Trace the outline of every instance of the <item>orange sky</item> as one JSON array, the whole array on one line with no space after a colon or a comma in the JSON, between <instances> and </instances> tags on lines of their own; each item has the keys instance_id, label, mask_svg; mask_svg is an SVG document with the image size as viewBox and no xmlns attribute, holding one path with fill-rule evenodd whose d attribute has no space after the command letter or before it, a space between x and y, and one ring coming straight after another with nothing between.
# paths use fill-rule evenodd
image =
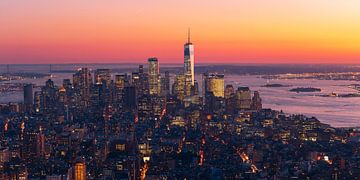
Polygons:
<instances>
[{"instance_id":1,"label":"orange sky","mask_svg":"<svg viewBox=\"0 0 360 180\"><path fill-rule=\"evenodd\" d=\"M354 0L226 0L222 1L216 0L105 0L0 0L0 63L78 63L105 62L110 63L145 62L147 57L156 56L162 63L183 63L183 44L186 40L187 27L191 27L192 33L192 40L195 45L196 62L201 63L338 63L358 63L360 59L360 0Z\"/></svg>"}]
</instances>

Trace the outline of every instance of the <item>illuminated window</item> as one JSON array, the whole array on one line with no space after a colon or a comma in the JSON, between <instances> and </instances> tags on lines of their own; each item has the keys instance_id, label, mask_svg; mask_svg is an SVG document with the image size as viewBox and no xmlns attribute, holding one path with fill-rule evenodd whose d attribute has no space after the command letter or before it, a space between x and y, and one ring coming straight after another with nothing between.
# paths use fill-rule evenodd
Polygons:
<instances>
[{"instance_id":1,"label":"illuminated window","mask_svg":"<svg viewBox=\"0 0 360 180\"><path fill-rule=\"evenodd\" d=\"M125 144L116 144L116 150L123 151L125 150Z\"/></svg>"},{"instance_id":2,"label":"illuminated window","mask_svg":"<svg viewBox=\"0 0 360 180\"><path fill-rule=\"evenodd\" d=\"M123 170L123 165L119 163L116 165L116 169L120 171L121 170Z\"/></svg>"}]
</instances>

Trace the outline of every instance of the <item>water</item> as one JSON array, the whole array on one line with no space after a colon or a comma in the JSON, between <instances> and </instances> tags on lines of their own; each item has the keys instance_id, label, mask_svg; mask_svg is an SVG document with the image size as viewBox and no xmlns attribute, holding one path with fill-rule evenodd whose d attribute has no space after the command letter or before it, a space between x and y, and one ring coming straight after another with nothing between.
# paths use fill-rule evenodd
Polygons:
<instances>
[{"instance_id":1,"label":"water","mask_svg":"<svg viewBox=\"0 0 360 180\"><path fill-rule=\"evenodd\" d=\"M360 126L360 97L347 98L333 97L322 97L317 95L328 94L333 92L340 93L354 93L358 92L347 85L358 83L357 81L345 81L323 80L298 79L296 80L268 80L260 78L256 76L249 76L229 75L226 79L227 83L251 87L252 91L256 90L259 91L263 101L263 107L270 108L277 110L282 110L287 113L296 114L305 114L305 115L317 117L321 122L329 124L335 127L349 127ZM316 92L302 93L290 92L289 89L296 87L309 87L309 86L323 89L321 92ZM261 87L267 83L277 83L285 85L291 85L291 87Z\"/></svg>"},{"instance_id":2,"label":"water","mask_svg":"<svg viewBox=\"0 0 360 180\"><path fill-rule=\"evenodd\" d=\"M351 127L360 126L360 97L347 98L333 97L322 97L317 95L324 94L328 94L333 92L340 93L355 93L357 91L347 86L351 84L357 84L357 81L346 81L324 80L307 79L277 80L271 80L263 79L258 76L252 75L243 75L225 74L225 80L226 84L233 84L234 87L241 86L249 86L252 91L259 91L262 99L264 108L271 108L277 110L282 110L286 113L293 114L304 114L308 116L313 116L318 118L321 122L329 124L335 127ZM0 94L0 103L15 102L23 102L23 96L22 92L10 92L12 93ZM49 66L47 65L27 65L24 67L18 65L16 70L13 66L13 72L23 68L28 72L48 72ZM290 92L289 89L297 87L311 87L322 88L322 92L316 92L302 93ZM72 73L52 73L52 78L56 85L61 85L64 78L72 78ZM46 78L32 79L27 79L19 81L11 81L15 83L32 83L38 85L44 85L46 80L51 77L44 77ZM81 65L61 65L55 67L59 70L72 70L77 69ZM261 87L268 83L276 83L285 85L289 85L292 87ZM93 65L92 69L115 67L112 65ZM119 65L117 69L132 67L136 71L136 66L132 65ZM197 74L196 78L201 88L201 76Z\"/></svg>"}]
</instances>

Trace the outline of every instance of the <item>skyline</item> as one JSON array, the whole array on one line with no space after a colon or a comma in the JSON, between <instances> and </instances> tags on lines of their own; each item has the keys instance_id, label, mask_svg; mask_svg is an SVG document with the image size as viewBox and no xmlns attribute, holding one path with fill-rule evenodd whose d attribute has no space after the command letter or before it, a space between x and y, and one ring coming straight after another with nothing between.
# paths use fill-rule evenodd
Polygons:
<instances>
[{"instance_id":1,"label":"skyline","mask_svg":"<svg viewBox=\"0 0 360 180\"><path fill-rule=\"evenodd\" d=\"M88 179L263 179L357 179L360 175L360 7L360 0L351 0L345 2L338 0L252 0L227 0L222 2L215 0L106 0L61 0L0 0L0 179L59 179L83 180Z\"/></svg>"},{"instance_id":2,"label":"skyline","mask_svg":"<svg viewBox=\"0 0 360 180\"><path fill-rule=\"evenodd\" d=\"M254 1L250 2L233 0L221 3L216 1L204 1L194 2L186 0L180 3L157 0L150 2L143 1L129 2L109 1L105 3L95 0L90 2L81 0L75 3L70 1L55 2L13 1L5 0L0 2L0 24L6 24L5 28L0 28L0 64L22 64L103 63L141 63L149 57L157 57L163 64L181 64L183 60L182 44L187 41L187 28L190 27L192 32L192 40L196 46L196 64L223 62L221 63L262 63L269 64L326 63L356 64L360 57L360 24L360 13L358 9L360 2L353 0L345 2L337 0L331 2L324 0L314 2L306 1L302 2L277 0L269 2L265 1Z\"/></svg>"}]
</instances>

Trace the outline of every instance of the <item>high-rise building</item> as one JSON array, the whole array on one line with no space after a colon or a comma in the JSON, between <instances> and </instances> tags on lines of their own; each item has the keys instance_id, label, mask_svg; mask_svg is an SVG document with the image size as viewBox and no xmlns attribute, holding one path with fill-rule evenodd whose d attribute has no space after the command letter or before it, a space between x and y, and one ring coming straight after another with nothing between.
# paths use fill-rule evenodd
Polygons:
<instances>
[{"instance_id":1,"label":"high-rise building","mask_svg":"<svg viewBox=\"0 0 360 180\"><path fill-rule=\"evenodd\" d=\"M145 94L149 94L149 83L148 74L144 72L144 70L143 65L139 65L138 74L139 72L139 81L140 79L139 85L140 85L138 89L137 90L137 96L140 97Z\"/></svg>"},{"instance_id":2,"label":"high-rise building","mask_svg":"<svg viewBox=\"0 0 360 180\"><path fill-rule=\"evenodd\" d=\"M104 132L106 137L108 138L108 137L110 130L108 129L110 129L109 125L110 127L109 123L110 125L109 121L111 120L113 114L113 110L112 106L106 106L103 111L104 125Z\"/></svg>"},{"instance_id":3,"label":"high-rise building","mask_svg":"<svg viewBox=\"0 0 360 180\"><path fill-rule=\"evenodd\" d=\"M1 171L0 175L0 179L23 180L27 180L29 175L26 164L19 158L17 157L10 161L8 165L5 166L4 170Z\"/></svg>"},{"instance_id":4,"label":"high-rise building","mask_svg":"<svg viewBox=\"0 0 360 180\"><path fill-rule=\"evenodd\" d=\"M203 83L204 89L203 87L204 95L204 105L205 109L208 113L221 114L224 110L225 103L224 100L224 75L222 74L212 74L204 73L203 76Z\"/></svg>"},{"instance_id":5,"label":"high-rise building","mask_svg":"<svg viewBox=\"0 0 360 180\"><path fill-rule=\"evenodd\" d=\"M155 58L149 58L148 61L148 66L149 84L149 91L150 95L159 95L160 93L161 84L160 83L160 79L159 66L158 59L154 57Z\"/></svg>"},{"instance_id":6,"label":"high-rise building","mask_svg":"<svg viewBox=\"0 0 360 180\"><path fill-rule=\"evenodd\" d=\"M146 94L148 94L148 87L147 74L144 74L142 64L139 68L138 72L132 72L132 76L131 85L135 87L136 94L136 98L140 97ZM161 81L162 83L162 80Z\"/></svg>"},{"instance_id":7,"label":"high-rise building","mask_svg":"<svg viewBox=\"0 0 360 180\"><path fill-rule=\"evenodd\" d=\"M45 153L45 136L42 132L42 128L40 127L37 137L36 149L37 157L42 158L40 157L44 157Z\"/></svg>"},{"instance_id":8,"label":"high-rise building","mask_svg":"<svg viewBox=\"0 0 360 180\"><path fill-rule=\"evenodd\" d=\"M233 85L226 85L224 95L225 99L227 99L231 98L234 94L234 89Z\"/></svg>"},{"instance_id":9,"label":"high-rise building","mask_svg":"<svg viewBox=\"0 0 360 180\"><path fill-rule=\"evenodd\" d=\"M35 112L40 112L41 108L41 100L42 98L41 91L36 91L34 95L34 104Z\"/></svg>"},{"instance_id":10,"label":"high-rise building","mask_svg":"<svg viewBox=\"0 0 360 180\"><path fill-rule=\"evenodd\" d=\"M57 87L56 89L54 83L51 79L47 80L45 86L41 88L40 108L40 110L43 112L52 112L56 110L57 96L56 98L57 91Z\"/></svg>"},{"instance_id":11,"label":"high-rise building","mask_svg":"<svg viewBox=\"0 0 360 180\"><path fill-rule=\"evenodd\" d=\"M251 103L252 101L251 96L251 92L249 88L250 87L238 87L238 90L236 92L236 104L237 110L247 110L251 108Z\"/></svg>"},{"instance_id":12,"label":"high-rise building","mask_svg":"<svg viewBox=\"0 0 360 180\"><path fill-rule=\"evenodd\" d=\"M126 88L125 86L124 93L124 107L130 110L134 110L135 109L137 104L136 99L137 99L136 96L136 88L133 86L127 86Z\"/></svg>"},{"instance_id":13,"label":"high-rise building","mask_svg":"<svg viewBox=\"0 0 360 180\"><path fill-rule=\"evenodd\" d=\"M105 82L107 87L108 86L111 84L111 73L110 69L96 69L95 73L94 74L95 83L97 84L101 84Z\"/></svg>"},{"instance_id":14,"label":"high-rise building","mask_svg":"<svg viewBox=\"0 0 360 180\"><path fill-rule=\"evenodd\" d=\"M91 94L92 78L90 69L86 68L80 68L73 76L73 85L78 97L77 101L81 104L79 105L87 106L89 105L90 97Z\"/></svg>"},{"instance_id":15,"label":"high-rise building","mask_svg":"<svg viewBox=\"0 0 360 180\"><path fill-rule=\"evenodd\" d=\"M252 99L251 109L256 110L261 110L262 108L262 101L260 97L260 93L258 91L254 91L254 95Z\"/></svg>"},{"instance_id":16,"label":"high-rise building","mask_svg":"<svg viewBox=\"0 0 360 180\"><path fill-rule=\"evenodd\" d=\"M151 97L148 95L144 95L138 98L138 118L140 122L144 122L149 119L150 119L152 107L151 106Z\"/></svg>"},{"instance_id":17,"label":"high-rise building","mask_svg":"<svg viewBox=\"0 0 360 180\"><path fill-rule=\"evenodd\" d=\"M173 86L172 91L173 91L173 95L175 95L176 96L178 100L183 101L185 97L185 76L181 74L182 75L176 75Z\"/></svg>"},{"instance_id":18,"label":"high-rise building","mask_svg":"<svg viewBox=\"0 0 360 180\"><path fill-rule=\"evenodd\" d=\"M199 85L197 81L195 80L194 86L192 86L191 91L191 100L192 102L190 103L194 104L198 104L197 105L201 104L202 100L201 102L199 91Z\"/></svg>"},{"instance_id":19,"label":"high-rise building","mask_svg":"<svg viewBox=\"0 0 360 180\"><path fill-rule=\"evenodd\" d=\"M65 105L66 103L67 105L67 97L66 90L64 86L61 86L58 90L58 101L61 103Z\"/></svg>"},{"instance_id":20,"label":"high-rise building","mask_svg":"<svg viewBox=\"0 0 360 180\"><path fill-rule=\"evenodd\" d=\"M74 180L86 180L86 164L83 162L77 161L79 162L75 163L74 168Z\"/></svg>"},{"instance_id":21,"label":"high-rise building","mask_svg":"<svg viewBox=\"0 0 360 180\"><path fill-rule=\"evenodd\" d=\"M124 89L124 88L126 84L127 79L127 75L125 74L121 74L119 75L115 75L115 87L118 89Z\"/></svg>"},{"instance_id":22,"label":"high-rise building","mask_svg":"<svg viewBox=\"0 0 360 180\"><path fill-rule=\"evenodd\" d=\"M231 115L235 113L236 106L236 102L235 93L233 85L226 85L225 90L224 96L225 98L225 109L226 113L230 114Z\"/></svg>"},{"instance_id":23,"label":"high-rise building","mask_svg":"<svg viewBox=\"0 0 360 180\"><path fill-rule=\"evenodd\" d=\"M194 86L195 81L194 68L194 45L191 43L190 38L190 30L189 28L188 35L188 41L185 43L184 48L184 74L186 77L186 82L191 84L191 86Z\"/></svg>"},{"instance_id":24,"label":"high-rise building","mask_svg":"<svg viewBox=\"0 0 360 180\"><path fill-rule=\"evenodd\" d=\"M63 86L65 93L66 103L64 104L68 105L72 102L74 101L72 101L74 97L74 95L73 86L70 79L64 79L63 82Z\"/></svg>"},{"instance_id":25,"label":"high-rise building","mask_svg":"<svg viewBox=\"0 0 360 180\"><path fill-rule=\"evenodd\" d=\"M24 87L24 104L27 105L32 105L34 102L33 88L33 84L26 84Z\"/></svg>"},{"instance_id":26,"label":"high-rise building","mask_svg":"<svg viewBox=\"0 0 360 180\"><path fill-rule=\"evenodd\" d=\"M164 96L168 96L170 93L170 75L168 71L167 72L166 70L165 75L166 76L162 77L161 82L162 86L161 84L161 94Z\"/></svg>"},{"instance_id":27,"label":"high-rise building","mask_svg":"<svg viewBox=\"0 0 360 180\"><path fill-rule=\"evenodd\" d=\"M63 86L68 92L72 87L72 85L70 79L64 79L63 82Z\"/></svg>"},{"instance_id":28,"label":"high-rise building","mask_svg":"<svg viewBox=\"0 0 360 180\"><path fill-rule=\"evenodd\" d=\"M143 95L143 96L138 98L138 106L137 104L138 110L138 118L139 122L144 122L150 120L159 120L159 119L161 115L164 104L164 98L157 96Z\"/></svg>"},{"instance_id":29,"label":"high-rise building","mask_svg":"<svg viewBox=\"0 0 360 180\"><path fill-rule=\"evenodd\" d=\"M125 74L121 74L119 75L115 75L115 101L118 106L122 106L123 105L124 97L125 86L127 85L127 75Z\"/></svg>"},{"instance_id":30,"label":"high-rise building","mask_svg":"<svg viewBox=\"0 0 360 180\"><path fill-rule=\"evenodd\" d=\"M139 74L143 74L144 72L144 70L143 65L139 65L138 69L139 73Z\"/></svg>"},{"instance_id":31,"label":"high-rise building","mask_svg":"<svg viewBox=\"0 0 360 180\"><path fill-rule=\"evenodd\" d=\"M209 74L205 73L203 76L204 80L204 93L212 93L215 97L219 97L224 98L224 75L222 74Z\"/></svg>"},{"instance_id":32,"label":"high-rise building","mask_svg":"<svg viewBox=\"0 0 360 180\"><path fill-rule=\"evenodd\" d=\"M141 84L139 72L132 72L131 79L131 85L136 87L136 89L139 89L140 87L140 82Z\"/></svg>"},{"instance_id":33,"label":"high-rise building","mask_svg":"<svg viewBox=\"0 0 360 180\"><path fill-rule=\"evenodd\" d=\"M41 127L40 130L27 130L24 134L22 149L22 153L21 157L24 159L30 159L35 157L39 158L44 156L44 147L45 137L43 133L42 132Z\"/></svg>"},{"instance_id":34,"label":"high-rise building","mask_svg":"<svg viewBox=\"0 0 360 180\"><path fill-rule=\"evenodd\" d=\"M5 165L3 164L9 161L10 159L10 153L9 148L0 147L0 166L1 166Z\"/></svg>"}]
</instances>

